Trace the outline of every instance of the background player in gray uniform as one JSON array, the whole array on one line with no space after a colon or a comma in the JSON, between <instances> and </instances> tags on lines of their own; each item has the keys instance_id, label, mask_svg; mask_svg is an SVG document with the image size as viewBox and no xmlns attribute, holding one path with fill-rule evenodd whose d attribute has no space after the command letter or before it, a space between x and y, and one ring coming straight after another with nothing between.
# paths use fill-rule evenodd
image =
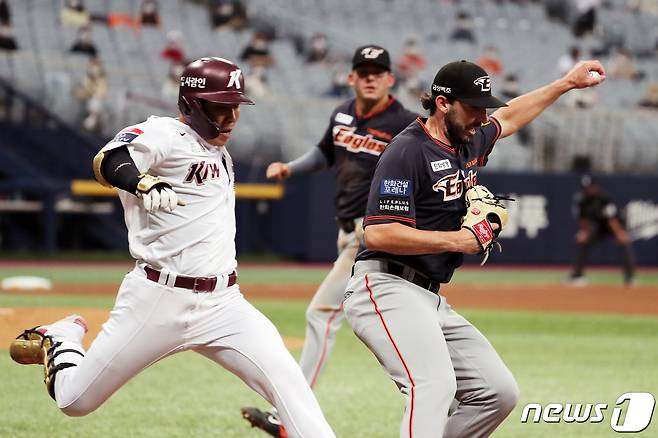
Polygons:
<instances>
[{"instance_id":1,"label":"background player in gray uniform","mask_svg":"<svg viewBox=\"0 0 658 438\"><path fill-rule=\"evenodd\" d=\"M395 79L391 72L390 55L383 47L368 45L355 49L349 81L357 96L341 104L332 112L326 132L316 147L301 157L289 163L272 162L267 170L267 178L282 180L294 175L305 174L331 166L337 170L337 189L335 201L339 231L337 244L338 256L331 270L316 292L308 307L306 314L306 333L300 363L303 373L312 388L326 364L334 343L336 333L343 321L342 299L360 241L363 235L362 220L366 207L371 178L378 158L389 142L394 137L416 118L416 114L405 109L389 92ZM274 436L282 436L275 412L263 412L255 407L242 408L243 416L255 426L259 427Z\"/></svg>"},{"instance_id":2,"label":"background player in gray uniform","mask_svg":"<svg viewBox=\"0 0 658 438\"><path fill-rule=\"evenodd\" d=\"M94 410L137 373L160 359L181 351L193 350L231 371L277 408L290 437L334 437L306 380L271 322L243 298L236 283L235 234L235 180L231 158L225 146L239 118L239 104L254 104L244 93L243 77L238 66L222 58L203 58L187 65L181 78L179 93L180 118L150 117L147 121L124 129L111 140L94 159L94 171L99 182L120 188L119 195L124 209L131 255L136 259L136 267L125 276L109 319L87 353L81 345L86 330L83 318L74 315L52 324L25 331L10 347L11 356L19 363L44 365L47 388L63 413L73 416L86 415Z\"/></svg>"},{"instance_id":3,"label":"background player in gray uniform","mask_svg":"<svg viewBox=\"0 0 658 438\"><path fill-rule=\"evenodd\" d=\"M519 392L514 378L492 346L478 330L453 310L439 293L441 283L449 282L455 269L462 263L463 253L477 253L482 249L474 231L461 227L466 210L464 192L477 184L477 167L485 165L496 140L514 133L527 124L568 90L596 85L605 79L603 67L596 61L581 61L561 79L514 99L487 118L486 108L504 106L502 102L492 96L490 77L478 65L462 61L448 64L439 70L432 84L432 91L423 95L422 104L431 113L427 119L419 119L396 137L381 156L372 179L365 219L365 246L361 247L345 295L344 312L354 332L374 354L406 397L406 408L400 431L400 437L488 437L516 405ZM448 417L449 408L454 398L458 401L457 409ZM604 76L590 75L590 69Z\"/></svg>"}]
</instances>

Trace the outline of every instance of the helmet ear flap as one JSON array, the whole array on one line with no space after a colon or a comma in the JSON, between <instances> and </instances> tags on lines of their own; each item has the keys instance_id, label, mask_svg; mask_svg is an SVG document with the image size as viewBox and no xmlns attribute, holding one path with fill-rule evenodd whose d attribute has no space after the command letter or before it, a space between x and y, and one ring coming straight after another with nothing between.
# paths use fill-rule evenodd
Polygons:
<instances>
[{"instance_id":1,"label":"helmet ear flap","mask_svg":"<svg viewBox=\"0 0 658 438\"><path fill-rule=\"evenodd\" d=\"M179 108L183 114L183 115L187 116L191 115L192 109L190 104L185 96L180 96L179 103Z\"/></svg>"},{"instance_id":2,"label":"helmet ear flap","mask_svg":"<svg viewBox=\"0 0 658 438\"><path fill-rule=\"evenodd\" d=\"M202 100L197 98L189 98L185 96L179 96L179 109L185 118L186 122L202 137L206 139L213 139L219 135L219 129L213 121L209 118L204 109L202 104Z\"/></svg>"}]
</instances>

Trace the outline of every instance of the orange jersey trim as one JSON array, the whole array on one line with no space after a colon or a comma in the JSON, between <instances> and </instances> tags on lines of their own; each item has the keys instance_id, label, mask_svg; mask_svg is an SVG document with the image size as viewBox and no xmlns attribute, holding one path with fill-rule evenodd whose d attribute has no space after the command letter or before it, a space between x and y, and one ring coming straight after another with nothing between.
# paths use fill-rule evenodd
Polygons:
<instances>
[{"instance_id":1,"label":"orange jersey trim","mask_svg":"<svg viewBox=\"0 0 658 438\"><path fill-rule=\"evenodd\" d=\"M502 133L502 127L500 124L500 123L495 117L491 116L487 119L492 122L493 122L496 127L497 131L494 141L495 142L497 141Z\"/></svg>"},{"instance_id":2,"label":"orange jersey trim","mask_svg":"<svg viewBox=\"0 0 658 438\"><path fill-rule=\"evenodd\" d=\"M407 218L399 216L387 215L377 215L373 216L370 216L366 217L366 221L372 220L376 220L387 219L397 221L407 222L415 225L416 224L416 220L411 218Z\"/></svg>"},{"instance_id":3,"label":"orange jersey trim","mask_svg":"<svg viewBox=\"0 0 658 438\"><path fill-rule=\"evenodd\" d=\"M494 139L491 145L483 156L481 156L478 162L478 166L483 166L488 156L492 151L493 147L499 138L502 133L502 127L499 121L494 117L490 116L487 121L493 123L496 128L496 134Z\"/></svg>"},{"instance_id":4,"label":"orange jersey trim","mask_svg":"<svg viewBox=\"0 0 658 438\"><path fill-rule=\"evenodd\" d=\"M366 115L361 115L358 110L355 103L355 113L358 119L363 120L365 120L373 117L385 111L396 101L395 97L389 95L389 99L381 109L375 110L365 114Z\"/></svg>"},{"instance_id":5,"label":"orange jersey trim","mask_svg":"<svg viewBox=\"0 0 658 438\"><path fill-rule=\"evenodd\" d=\"M449 145L433 137L430 133L426 126L423 122L419 116L416 120L420 125L428 137L436 144L442 148L450 152L454 155L458 155L456 149Z\"/></svg>"}]
</instances>

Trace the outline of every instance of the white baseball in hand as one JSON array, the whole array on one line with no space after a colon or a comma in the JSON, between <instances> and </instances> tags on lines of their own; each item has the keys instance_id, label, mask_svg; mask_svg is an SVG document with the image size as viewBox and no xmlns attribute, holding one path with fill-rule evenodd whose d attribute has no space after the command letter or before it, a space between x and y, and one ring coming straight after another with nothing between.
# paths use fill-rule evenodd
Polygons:
<instances>
[{"instance_id":1,"label":"white baseball in hand","mask_svg":"<svg viewBox=\"0 0 658 438\"><path fill-rule=\"evenodd\" d=\"M597 80L600 79L601 75L596 71L589 71L589 76L592 78Z\"/></svg>"}]
</instances>

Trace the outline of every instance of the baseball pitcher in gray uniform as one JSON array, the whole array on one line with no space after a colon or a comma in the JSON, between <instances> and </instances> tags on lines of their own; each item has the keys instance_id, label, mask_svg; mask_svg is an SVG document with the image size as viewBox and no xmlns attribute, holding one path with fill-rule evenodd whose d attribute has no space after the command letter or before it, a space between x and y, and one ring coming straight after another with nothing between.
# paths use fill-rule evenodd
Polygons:
<instances>
[{"instance_id":1,"label":"baseball pitcher in gray uniform","mask_svg":"<svg viewBox=\"0 0 658 438\"><path fill-rule=\"evenodd\" d=\"M308 173L328 167L335 167L337 178L335 204L339 231L337 244L338 256L331 270L318 288L306 311L306 334L299 364L312 389L328 361L337 333L343 321L342 300L359 245L363 237L362 221L367 202L371 179L377 160L392 138L409 125L418 115L408 110L388 92L394 83L389 53L386 49L375 45L366 45L356 49L353 56L351 73L349 79L356 96L341 104L331 113L328 126L318 145L299 158L289 163L274 162L268 166L267 175L269 179L282 180L292 176ZM275 437L282 437L285 431L280 425L275 411L264 412L255 407L243 407L242 414L253 426L258 427Z\"/></svg>"},{"instance_id":2,"label":"baseball pitcher in gray uniform","mask_svg":"<svg viewBox=\"0 0 658 438\"><path fill-rule=\"evenodd\" d=\"M419 118L394 139L380 157L371 183L364 225L365 244L361 246L345 293L344 313L354 332L374 354L407 399L399 437L488 437L515 407L519 394L515 379L487 339L468 321L453 310L440 293L441 284L448 283L465 254L475 254L483 249L485 235L490 238L500 230L500 225L487 219L467 228L468 217L481 213L465 203L465 193L471 186L483 193L477 181L477 168L485 165L496 140L511 135L526 125L568 90L599 85L605 78L604 68L598 61L581 61L561 79L512 100L507 105L491 95L491 82L487 73L477 65L463 61L446 64L435 76L431 91L421 97L423 107L429 111L429 118ZM449 417L449 410L454 398L458 406ZM486 108L499 108L488 118Z\"/></svg>"}]
</instances>

